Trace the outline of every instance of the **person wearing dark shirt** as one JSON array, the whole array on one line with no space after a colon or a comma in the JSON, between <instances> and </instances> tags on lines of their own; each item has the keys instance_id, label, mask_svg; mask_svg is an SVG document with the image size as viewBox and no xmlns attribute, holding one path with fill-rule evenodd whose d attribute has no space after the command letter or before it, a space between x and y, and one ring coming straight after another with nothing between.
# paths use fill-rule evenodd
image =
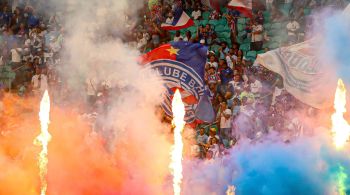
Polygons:
<instances>
[{"instance_id":1,"label":"person wearing dark shirt","mask_svg":"<svg viewBox=\"0 0 350 195\"><path fill-rule=\"evenodd\" d=\"M220 60L220 75L221 83L219 87L219 91L221 95L227 94L226 93L228 86L229 82L232 80L233 74L233 70L227 66L227 64L225 60Z\"/></svg>"}]
</instances>

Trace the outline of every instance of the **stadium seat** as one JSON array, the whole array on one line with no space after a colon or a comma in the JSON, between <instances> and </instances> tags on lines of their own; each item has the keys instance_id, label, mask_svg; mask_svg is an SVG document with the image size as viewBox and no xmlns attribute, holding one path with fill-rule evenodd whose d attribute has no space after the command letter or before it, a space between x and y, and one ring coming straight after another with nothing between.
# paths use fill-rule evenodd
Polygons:
<instances>
[{"instance_id":1,"label":"stadium seat","mask_svg":"<svg viewBox=\"0 0 350 195\"><path fill-rule=\"evenodd\" d=\"M274 23L272 24L271 25L271 29L276 30L277 30L282 28L282 23Z\"/></svg>"},{"instance_id":2,"label":"stadium seat","mask_svg":"<svg viewBox=\"0 0 350 195\"><path fill-rule=\"evenodd\" d=\"M209 20L208 23L209 24L213 26L217 26L220 25L218 21L219 20Z\"/></svg>"},{"instance_id":3,"label":"stadium seat","mask_svg":"<svg viewBox=\"0 0 350 195\"><path fill-rule=\"evenodd\" d=\"M246 31L242 31L238 33L238 37L242 37L246 35L248 33Z\"/></svg>"},{"instance_id":4,"label":"stadium seat","mask_svg":"<svg viewBox=\"0 0 350 195\"><path fill-rule=\"evenodd\" d=\"M250 49L250 43L244 43L242 44L241 44L239 49L243 51L249 51Z\"/></svg>"},{"instance_id":5,"label":"stadium seat","mask_svg":"<svg viewBox=\"0 0 350 195\"><path fill-rule=\"evenodd\" d=\"M207 20L201 20L200 23L200 25L204 25L203 26L207 25L209 21Z\"/></svg>"},{"instance_id":6,"label":"stadium seat","mask_svg":"<svg viewBox=\"0 0 350 195\"><path fill-rule=\"evenodd\" d=\"M201 22L201 21L198 20L194 20L195 26L199 26Z\"/></svg>"},{"instance_id":7,"label":"stadium seat","mask_svg":"<svg viewBox=\"0 0 350 195\"><path fill-rule=\"evenodd\" d=\"M224 17L223 19L218 20L218 24L223 25L227 25L227 21Z\"/></svg>"},{"instance_id":8,"label":"stadium seat","mask_svg":"<svg viewBox=\"0 0 350 195\"><path fill-rule=\"evenodd\" d=\"M254 59L255 60L257 56L257 52L255 51L248 51L246 57L250 59Z\"/></svg>"},{"instance_id":9,"label":"stadium seat","mask_svg":"<svg viewBox=\"0 0 350 195\"><path fill-rule=\"evenodd\" d=\"M207 12L203 12L202 15L203 20L209 20L210 12L206 11Z\"/></svg>"},{"instance_id":10,"label":"stadium seat","mask_svg":"<svg viewBox=\"0 0 350 195\"><path fill-rule=\"evenodd\" d=\"M264 19L270 19L271 15L272 14L268 11L264 11L263 13Z\"/></svg>"},{"instance_id":11,"label":"stadium seat","mask_svg":"<svg viewBox=\"0 0 350 195\"><path fill-rule=\"evenodd\" d=\"M237 23L242 25L246 25L246 18L239 18L237 21Z\"/></svg>"},{"instance_id":12,"label":"stadium seat","mask_svg":"<svg viewBox=\"0 0 350 195\"><path fill-rule=\"evenodd\" d=\"M215 54L218 54L218 51L220 47L219 45L212 45L210 48L210 50L215 52Z\"/></svg>"},{"instance_id":13,"label":"stadium seat","mask_svg":"<svg viewBox=\"0 0 350 195\"><path fill-rule=\"evenodd\" d=\"M283 40L282 36L273 36L273 38L272 36L270 40L273 42L275 42L282 43L283 41Z\"/></svg>"},{"instance_id":14,"label":"stadium seat","mask_svg":"<svg viewBox=\"0 0 350 195\"><path fill-rule=\"evenodd\" d=\"M218 38L219 36L220 40L223 40L227 42L228 39L229 41L231 37L231 33L229 32L222 32L218 34Z\"/></svg>"},{"instance_id":15,"label":"stadium seat","mask_svg":"<svg viewBox=\"0 0 350 195\"><path fill-rule=\"evenodd\" d=\"M266 30L270 30L271 28L271 24L270 23L266 23L263 25L265 31Z\"/></svg>"},{"instance_id":16,"label":"stadium seat","mask_svg":"<svg viewBox=\"0 0 350 195\"><path fill-rule=\"evenodd\" d=\"M222 32L227 31L227 28L223 25L219 25L215 27L215 31L218 32Z\"/></svg>"},{"instance_id":17,"label":"stadium seat","mask_svg":"<svg viewBox=\"0 0 350 195\"><path fill-rule=\"evenodd\" d=\"M277 42L271 42L268 47L270 49L275 49L279 47L281 45Z\"/></svg>"},{"instance_id":18,"label":"stadium seat","mask_svg":"<svg viewBox=\"0 0 350 195\"><path fill-rule=\"evenodd\" d=\"M258 52L257 50L257 55L260 54L266 53L265 52L265 50L259 50Z\"/></svg>"},{"instance_id":19,"label":"stadium seat","mask_svg":"<svg viewBox=\"0 0 350 195\"><path fill-rule=\"evenodd\" d=\"M197 32L197 27L195 26L193 26L188 28L187 27L186 32L187 30L191 32L192 34Z\"/></svg>"},{"instance_id":20,"label":"stadium seat","mask_svg":"<svg viewBox=\"0 0 350 195\"><path fill-rule=\"evenodd\" d=\"M251 38L247 38L243 40L243 43L251 43Z\"/></svg>"},{"instance_id":21,"label":"stadium seat","mask_svg":"<svg viewBox=\"0 0 350 195\"><path fill-rule=\"evenodd\" d=\"M237 24L237 31L239 32L244 30L246 26L245 24Z\"/></svg>"},{"instance_id":22,"label":"stadium seat","mask_svg":"<svg viewBox=\"0 0 350 195\"><path fill-rule=\"evenodd\" d=\"M308 16L309 15L311 14L312 10L309 8L304 8L304 15Z\"/></svg>"}]
</instances>

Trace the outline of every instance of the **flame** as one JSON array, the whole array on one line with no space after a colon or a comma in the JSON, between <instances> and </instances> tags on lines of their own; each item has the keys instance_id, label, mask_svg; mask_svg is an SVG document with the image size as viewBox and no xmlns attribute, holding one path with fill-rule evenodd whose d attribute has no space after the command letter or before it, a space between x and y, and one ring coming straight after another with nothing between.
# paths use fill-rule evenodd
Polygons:
<instances>
[{"instance_id":1,"label":"flame","mask_svg":"<svg viewBox=\"0 0 350 195\"><path fill-rule=\"evenodd\" d=\"M39 167L40 171L41 191L40 195L45 195L46 193L47 187L47 183L46 178L47 172L48 156L47 158L48 152L48 143L51 139L51 135L48 131L49 120L50 104L50 100L47 89L42 98L40 105L40 109L39 116L41 127L41 134L34 140L34 144L37 145L42 146L42 149L39 155Z\"/></svg>"},{"instance_id":2,"label":"flame","mask_svg":"<svg viewBox=\"0 0 350 195\"><path fill-rule=\"evenodd\" d=\"M347 191L346 185L346 181L348 177L348 176L345 172L345 168L343 166L339 166L339 171L337 175L338 191L339 195L347 195L346 189Z\"/></svg>"},{"instance_id":3,"label":"flame","mask_svg":"<svg viewBox=\"0 0 350 195\"><path fill-rule=\"evenodd\" d=\"M333 141L337 149L338 148L339 149L344 147L346 143L350 136L350 126L343 116L346 111L346 89L342 80L340 78L338 81L338 85L336 90L334 104L335 112L332 116L332 125Z\"/></svg>"},{"instance_id":4,"label":"flame","mask_svg":"<svg viewBox=\"0 0 350 195\"><path fill-rule=\"evenodd\" d=\"M180 93L177 89L172 100L172 105L173 119L172 123L175 128L174 129L174 143L171 154L171 160L170 167L173 177L173 185L174 195L180 195L181 191L181 181L183 176L182 175L182 159L183 145L182 136L181 134L185 124L184 118L185 114L185 107L182 101Z\"/></svg>"}]
</instances>

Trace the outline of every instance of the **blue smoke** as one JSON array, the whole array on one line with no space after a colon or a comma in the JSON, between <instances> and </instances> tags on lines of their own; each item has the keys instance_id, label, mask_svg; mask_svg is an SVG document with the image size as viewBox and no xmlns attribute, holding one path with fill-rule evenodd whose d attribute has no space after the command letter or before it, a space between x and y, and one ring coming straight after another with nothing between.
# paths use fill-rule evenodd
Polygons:
<instances>
[{"instance_id":1,"label":"blue smoke","mask_svg":"<svg viewBox=\"0 0 350 195\"><path fill-rule=\"evenodd\" d=\"M350 192L350 155L349 151L336 151L333 145L329 144L326 140L320 137L313 138L300 138L292 143L286 144L281 142L269 141L254 144L248 143L244 143L231 150L231 154L223 159L218 160L214 162L194 162L185 164L184 187L184 194L224 194L227 189L228 185L235 185L237 195L286 195L309 194L315 195L320 194L333 194L338 191L340 183ZM341 173L346 174L347 178L341 180Z\"/></svg>"},{"instance_id":2,"label":"blue smoke","mask_svg":"<svg viewBox=\"0 0 350 195\"><path fill-rule=\"evenodd\" d=\"M348 83L350 83L350 76L349 78L350 70L350 26L349 24L350 18L345 17L343 14L335 14L337 15L330 16L325 19L323 36L325 44L326 50L327 51L325 55L328 55L327 58L330 58L332 62L335 62L330 66L336 67L338 71L337 72L339 77L343 78Z\"/></svg>"},{"instance_id":3,"label":"blue smoke","mask_svg":"<svg viewBox=\"0 0 350 195\"><path fill-rule=\"evenodd\" d=\"M286 195L293 194L330 194L332 190L336 189L338 184L337 177L340 171L340 167L344 167L344 172L350 176L350 155L343 152L335 151L331 145L319 145L315 144L316 140L303 138L291 144L277 143L262 143L252 146L247 145L242 148L235 151L232 163L237 164L240 173L237 177L233 179L232 184L237 187L236 194L243 194L269 195L276 194ZM350 179L347 179L344 184L350 191Z\"/></svg>"}]
</instances>

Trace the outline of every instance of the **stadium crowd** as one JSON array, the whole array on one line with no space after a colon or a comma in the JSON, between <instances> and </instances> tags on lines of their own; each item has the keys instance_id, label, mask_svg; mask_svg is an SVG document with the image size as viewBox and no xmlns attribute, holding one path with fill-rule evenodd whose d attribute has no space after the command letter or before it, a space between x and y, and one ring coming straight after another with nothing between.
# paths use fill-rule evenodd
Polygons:
<instances>
[{"instance_id":1,"label":"stadium crowd","mask_svg":"<svg viewBox=\"0 0 350 195\"><path fill-rule=\"evenodd\" d=\"M254 63L257 55L278 47L291 45L303 41L307 36L306 32L312 22L312 12L325 6L333 6L344 7L344 1L307 0L277 0L253 1L252 17L246 16L238 11L223 7L219 11L205 5L199 0L163 0L146 2L143 9L139 13L139 20L130 35L125 35L124 40L144 53L171 41L183 41L196 42L208 46L208 60L205 66L205 84L210 93L210 97L216 114L216 122L209 124L201 124L197 126L196 142L191 146L191 153L197 157L211 159L224 154L226 148L232 147L238 140L244 137L256 141L271 133L279 134L285 143L304 133L302 123L294 112L298 108L303 108L307 107L283 89L283 79L278 75ZM60 53L64 44L64 30L60 23L60 13L45 13L45 5L37 1L28 1L24 4L0 1L0 81L3 89L15 91L21 96L33 95L41 93L49 87L59 89L65 86L56 69L61 65ZM194 20L195 25L191 27L177 31L166 31L161 28L162 22L171 23L174 18L174 10L180 7ZM91 104L96 104L96 91L102 84L86 79L86 94Z\"/></svg>"}]
</instances>

